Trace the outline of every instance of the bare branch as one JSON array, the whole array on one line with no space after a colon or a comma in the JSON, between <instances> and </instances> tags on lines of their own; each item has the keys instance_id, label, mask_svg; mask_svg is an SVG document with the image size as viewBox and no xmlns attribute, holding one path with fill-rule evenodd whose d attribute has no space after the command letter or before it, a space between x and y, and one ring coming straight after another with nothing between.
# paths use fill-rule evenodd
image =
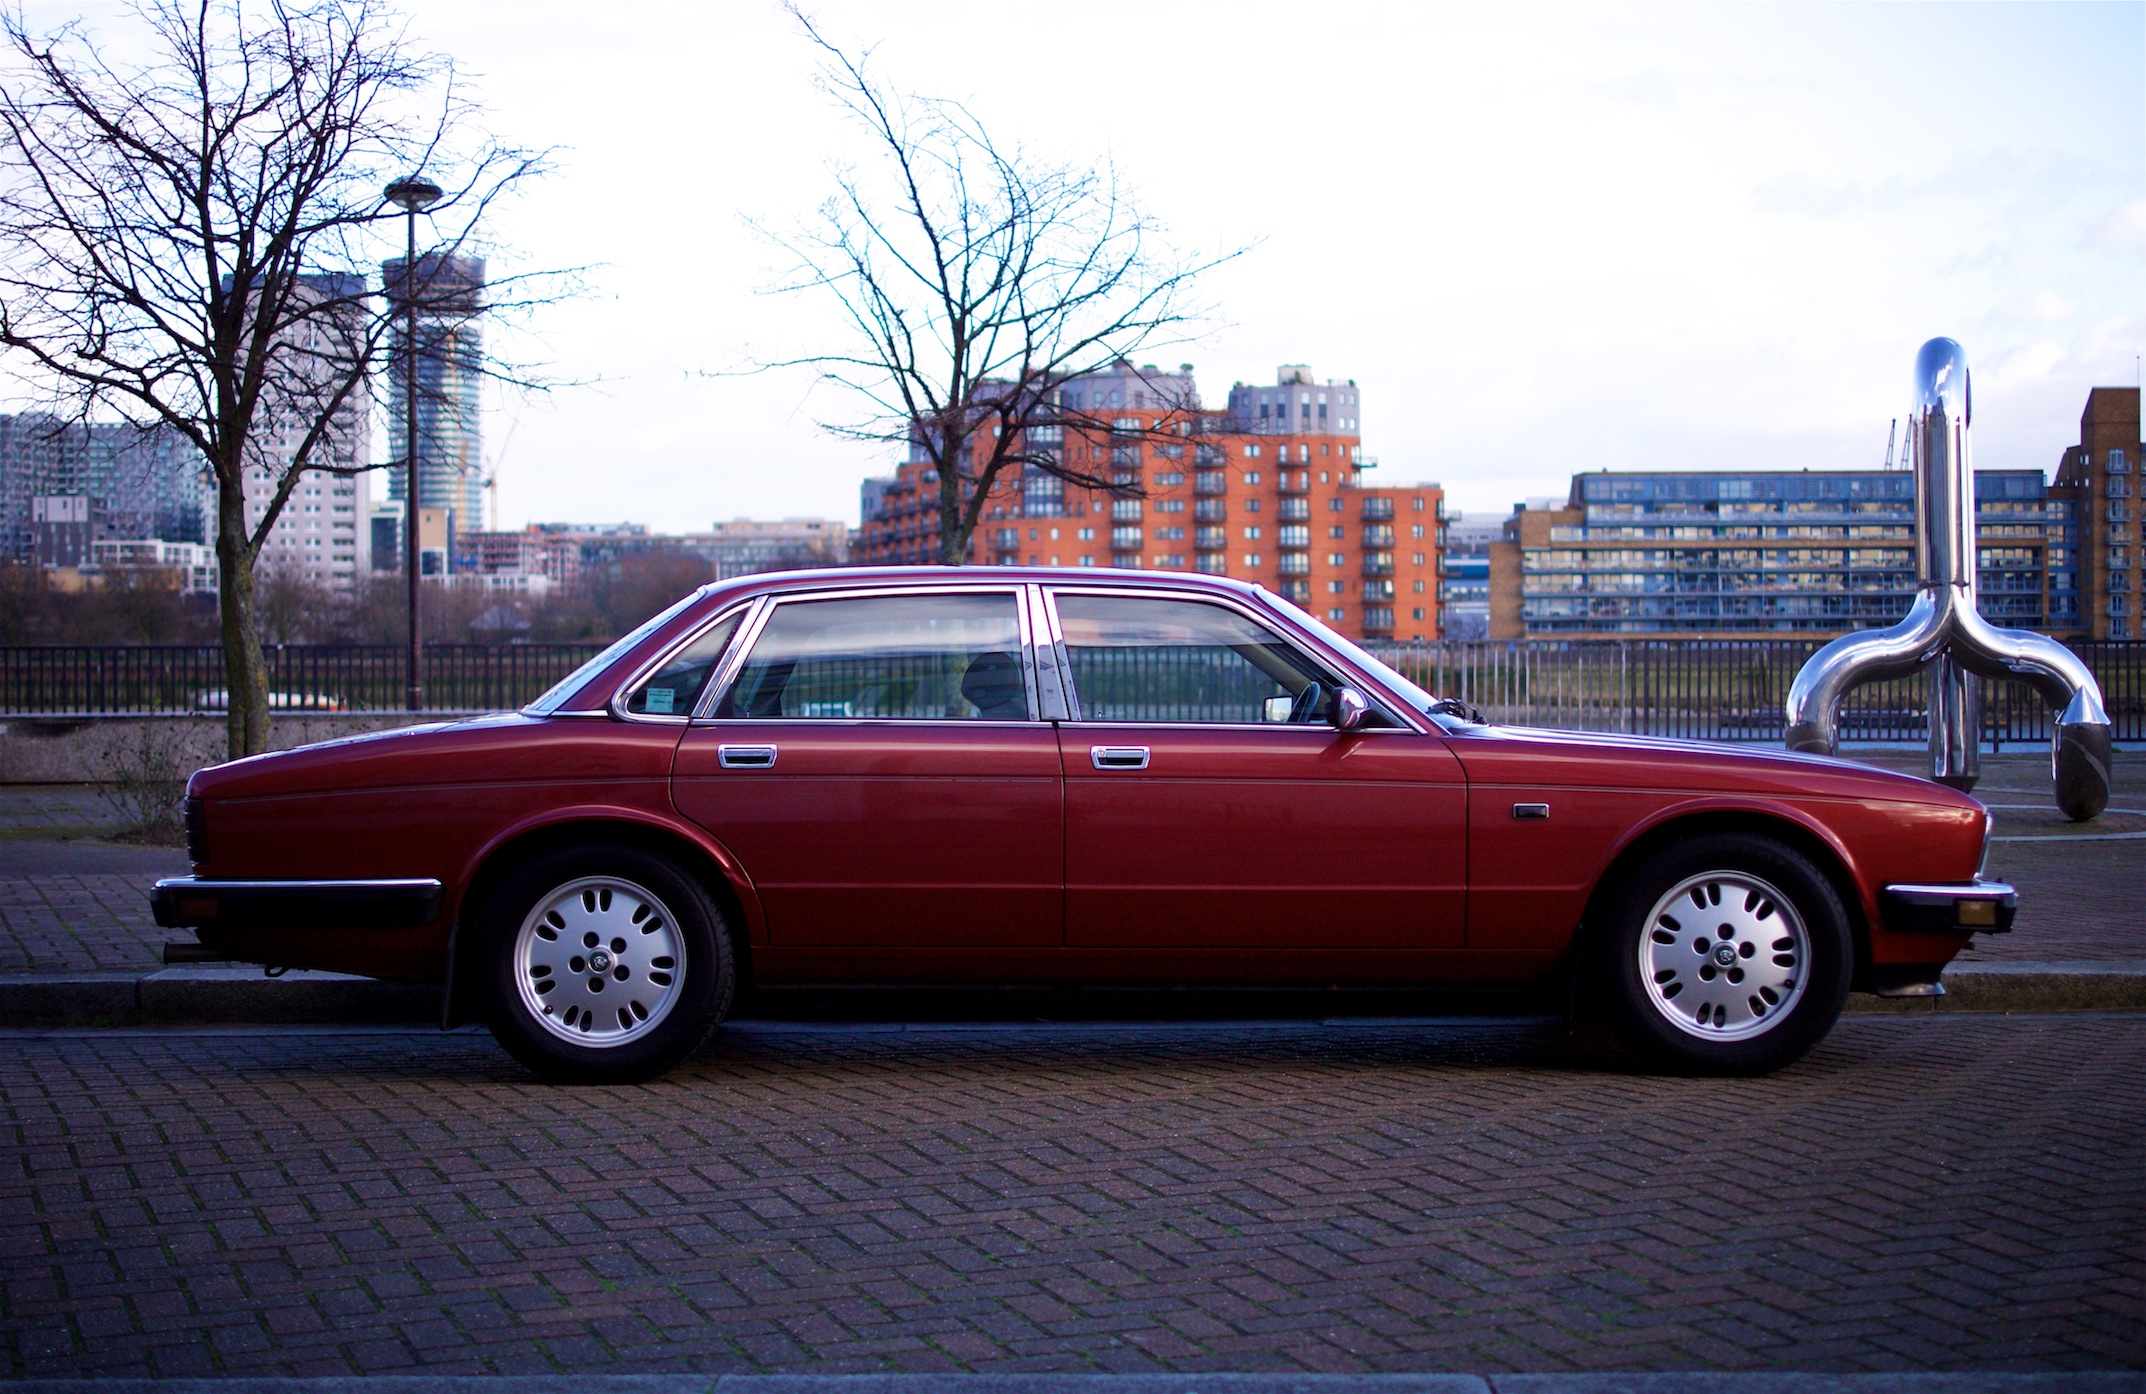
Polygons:
<instances>
[{"instance_id":1,"label":"bare branch","mask_svg":"<svg viewBox=\"0 0 2146 1394\"><path fill-rule=\"evenodd\" d=\"M832 307L850 335L846 348L758 365L811 368L850 403L855 413L820 425L840 437L920 450L938 473L941 562L961 562L993 486L1032 468L1087 488L1114 488L1111 479L1028 443L1037 427L1109 430L1112 425L1063 408L1062 386L1140 353L1190 341L1212 320L1211 308L1195 296L1198 278L1245 249L1194 257L1175 250L1139 210L1111 164L1089 167L1048 163L997 141L979 117L957 102L895 93L872 74L869 51L845 51L791 0L784 6L820 59L819 87L866 135L872 155L863 169L837 169L833 194L807 224L784 232L753 224L794 266L774 290L817 297Z\"/></svg>"},{"instance_id":2,"label":"bare branch","mask_svg":"<svg viewBox=\"0 0 2146 1394\"><path fill-rule=\"evenodd\" d=\"M371 381L390 349L393 312L371 270L400 249L401 214L380 196L387 180L421 170L446 190L430 211L430 251L451 256L471 247L496 202L545 169L547 155L508 147L482 134L476 108L447 60L410 47L401 21L378 0L135 0L128 13L147 33L153 57L138 67L109 60L78 23L35 34L18 10L0 20L0 352L68 418L111 416L176 433L195 447L214 478L233 755L263 748L267 718L253 605L256 559L301 477L368 470ZM551 298L541 277L497 281L492 309L518 309ZM405 287L420 315L450 312L447 289ZM503 380L534 385L534 370L505 369Z\"/></svg>"}]
</instances>

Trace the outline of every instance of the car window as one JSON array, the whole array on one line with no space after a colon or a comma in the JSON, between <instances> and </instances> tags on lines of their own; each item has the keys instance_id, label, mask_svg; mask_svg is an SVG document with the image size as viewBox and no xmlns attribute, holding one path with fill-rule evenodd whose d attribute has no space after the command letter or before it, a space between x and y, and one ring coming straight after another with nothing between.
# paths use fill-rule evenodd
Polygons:
<instances>
[{"instance_id":1,"label":"car window","mask_svg":"<svg viewBox=\"0 0 2146 1394\"><path fill-rule=\"evenodd\" d=\"M1270 630L1228 608L1196 601L1059 592L1055 601L1082 718L1089 721L1242 724L1325 722L1336 681Z\"/></svg>"},{"instance_id":2,"label":"car window","mask_svg":"<svg viewBox=\"0 0 2146 1394\"><path fill-rule=\"evenodd\" d=\"M1007 592L867 597L786 602L775 608L716 713L720 717L771 719L1029 720L1031 714L1020 656L1020 628L1015 595Z\"/></svg>"},{"instance_id":3,"label":"car window","mask_svg":"<svg viewBox=\"0 0 2146 1394\"><path fill-rule=\"evenodd\" d=\"M623 710L634 715L687 717L691 713L737 626L742 611L727 616L667 660L657 672L629 692Z\"/></svg>"},{"instance_id":4,"label":"car window","mask_svg":"<svg viewBox=\"0 0 2146 1394\"><path fill-rule=\"evenodd\" d=\"M680 599L630 632L616 640L522 709L527 715L550 716L561 707L565 700L605 669L700 599L700 592L696 591Z\"/></svg>"}]
</instances>

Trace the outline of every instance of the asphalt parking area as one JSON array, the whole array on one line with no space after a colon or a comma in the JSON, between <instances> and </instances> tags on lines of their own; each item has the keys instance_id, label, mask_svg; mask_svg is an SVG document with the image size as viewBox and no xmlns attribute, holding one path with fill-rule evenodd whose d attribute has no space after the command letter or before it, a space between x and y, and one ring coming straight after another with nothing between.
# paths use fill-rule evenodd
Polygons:
<instances>
[{"instance_id":1,"label":"asphalt parking area","mask_svg":"<svg viewBox=\"0 0 2146 1394\"><path fill-rule=\"evenodd\" d=\"M19 1033L0 1051L0 1374L44 1376L736 1371L2047 1370L2138 1367L2146 1362L2146 1015L1851 1018L1803 1065L1762 1081L1694 1081L1633 1076L1577 1054L1560 1027L1541 1023L900 1028L769 1024L729 1033L675 1076L642 1088L565 1090L534 1085L485 1037L388 1030Z\"/></svg>"}]
</instances>

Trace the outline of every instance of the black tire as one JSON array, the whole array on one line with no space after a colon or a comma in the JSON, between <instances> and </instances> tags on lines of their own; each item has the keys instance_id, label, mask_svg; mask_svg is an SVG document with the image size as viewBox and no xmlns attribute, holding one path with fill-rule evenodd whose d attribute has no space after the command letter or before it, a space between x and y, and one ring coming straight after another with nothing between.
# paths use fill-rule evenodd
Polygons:
<instances>
[{"instance_id":1,"label":"black tire","mask_svg":"<svg viewBox=\"0 0 2146 1394\"><path fill-rule=\"evenodd\" d=\"M666 1073L702 1044L730 1010L736 987L735 955L727 923L701 882L658 855L630 847L598 845L563 849L536 858L507 876L478 912L477 969L486 989L487 1020L496 1039L530 1070L551 1082L584 1084L636 1083Z\"/></svg>"},{"instance_id":2,"label":"black tire","mask_svg":"<svg viewBox=\"0 0 2146 1394\"><path fill-rule=\"evenodd\" d=\"M1770 838L1744 834L1711 834L1680 841L1655 853L1608 889L1591 929L1588 986L1607 1023L1625 1044L1655 1068L1686 1074L1751 1075L1772 1071L1799 1059L1829 1032L1846 1002L1855 952L1847 913L1829 879L1803 854Z\"/></svg>"}]
</instances>

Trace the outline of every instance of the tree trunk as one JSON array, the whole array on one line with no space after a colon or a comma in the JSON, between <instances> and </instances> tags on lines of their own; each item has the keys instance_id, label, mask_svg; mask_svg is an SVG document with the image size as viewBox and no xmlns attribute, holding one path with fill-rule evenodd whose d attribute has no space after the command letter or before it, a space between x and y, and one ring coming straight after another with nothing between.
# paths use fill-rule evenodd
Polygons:
<instances>
[{"instance_id":1,"label":"tree trunk","mask_svg":"<svg viewBox=\"0 0 2146 1394\"><path fill-rule=\"evenodd\" d=\"M219 486L219 522L216 548L219 562L219 602L226 683L228 759L237 759L267 751L269 711L265 666L255 614L254 550L248 543L249 534L242 490L227 483Z\"/></svg>"},{"instance_id":2,"label":"tree trunk","mask_svg":"<svg viewBox=\"0 0 2146 1394\"><path fill-rule=\"evenodd\" d=\"M969 537L963 526L963 505L958 467L948 464L939 469L939 565L961 566L967 561ZM944 455L947 461L954 462L962 459L962 450L949 448Z\"/></svg>"}]
</instances>

